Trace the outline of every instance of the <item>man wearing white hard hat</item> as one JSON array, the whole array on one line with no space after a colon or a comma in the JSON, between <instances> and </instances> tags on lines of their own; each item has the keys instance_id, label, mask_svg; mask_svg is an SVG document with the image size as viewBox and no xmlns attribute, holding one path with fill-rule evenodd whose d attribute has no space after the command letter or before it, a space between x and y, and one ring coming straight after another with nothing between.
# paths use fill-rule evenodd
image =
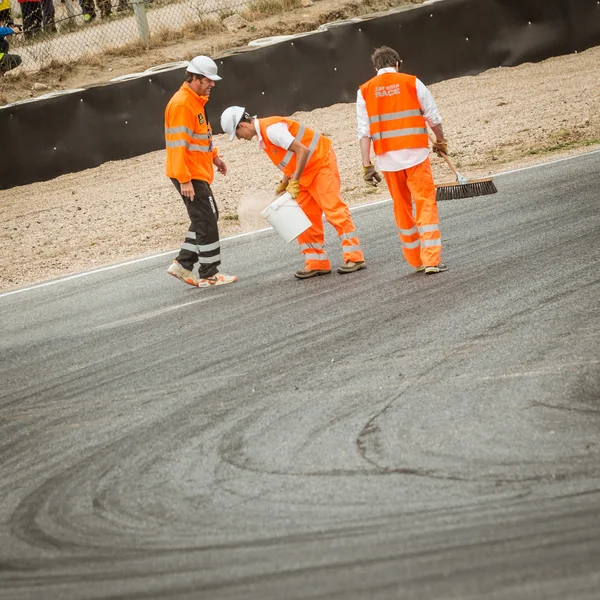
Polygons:
<instances>
[{"instance_id":1,"label":"man wearing white hard hat","mask_svg":"<svg viewBox=\"0 0 600 600\"><path fill-rule=\"evenodd\" d=\"M256 118L247 113L244 107L233 106L226 109L221 115L221 127L232 141L235 137L250 140L257 136L260 147L283 173L283 177L276 189L276 196L287 191L296 200L313 225L297 238L305 261L305 268L295 273L297 279L306 279L331 273L331 265L324 247L323 215L336 230L341 241L344 264L336 270L341 274L351 273L367 267L350 212L340 193L340 176L331 140L296 120L283 117Z\"/></svg>"},{"instance_id":2,"label":"man wearing white hard hat","mask_svg":"<svg viewBox=\"0 0 600 600\"><path fill-rule=\"evenodd\" d=\"M224 176L228 170L213 144L211 127L206 115L205 106L216 81L220 80L215 62L207 56L197 56L190 61L186 70L186 80L168 103L165 114L166 160L166 173L182 196L190 219L190 226L177 257L169 268L168 273L190 285L201 287L207 287L235 282L238 278L219 273L220 257L220 245L218 227L218 209L210 187L214 178L214 167ZM198 277L192 272L198 262Z\"/></svg>"}]
</instances>

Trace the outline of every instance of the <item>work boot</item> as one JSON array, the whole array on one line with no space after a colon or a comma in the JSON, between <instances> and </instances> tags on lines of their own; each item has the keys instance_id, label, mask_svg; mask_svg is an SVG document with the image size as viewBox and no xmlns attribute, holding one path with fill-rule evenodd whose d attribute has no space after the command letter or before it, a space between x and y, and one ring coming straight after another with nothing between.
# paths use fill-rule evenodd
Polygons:
<instances>
[{"instance_id":1,"label":"work boot","mask_svg":"<svg viewBox=\"0 0 600 600\"><path fill-rule=\"evenodd\" d=\"M448 266L447 265L443 263L439 263L438 265L434 266L426 266L425 269L425 274L433 274L443 272L448 270Z\"/></svg>"},{"instance_id":2,"label":"work boot","mask_svg":"<svg viewBox=\"0 0 600 600\"><path fill-rule=\"evenodd\" d=\"M422 266L416 267L416 273L421 273L425 271L426 267L424 265L420 265Z\"/></svg>"},{"instance_id":3,"label":"work boot","mask_svg":"<svg viewBox=\"0 0 600 600\"><path fill-rule=\"evenodd\" d=\"M227 275L220 273L218 273L210 277L198 279L197 284L198 287L209 287L227 284L232 283L238 281L236 276Z\"/></svg>"},{"instance_id":4,"label":"work boot","mask_svg":"<svg viewBox=\"0 0 600 600\"><path fill-rule=\"evenodd\" d=\"M344 265L341 266L337 269L337 273L342 274L350 273L366 268L366 265L365 261L359 261L355 262L351 261L347 261Z\"/></svg>"},{"instance_id":5,"label":"work boot","mask_svg":"<svg viewBox=\"0 0 600 600\"><path fill-rule=\"evenodd\" d=\"M190 285L198 286L198 280L192 272L192 271L186 269L176 260L174 260L171 266L168 268L167 273L173 276Z\"/></svg>"},{"instance_id":6,"label":"work boot","mask_svg":"<svg viewBox=\"0 0 600 600\"><path fill-rule=\"evenodd\" d=\"M330 274L332 270L314 270L304 269L295 273L295 277L299 279L306 279L322 275Z\"/></svg>"}]
</instances>

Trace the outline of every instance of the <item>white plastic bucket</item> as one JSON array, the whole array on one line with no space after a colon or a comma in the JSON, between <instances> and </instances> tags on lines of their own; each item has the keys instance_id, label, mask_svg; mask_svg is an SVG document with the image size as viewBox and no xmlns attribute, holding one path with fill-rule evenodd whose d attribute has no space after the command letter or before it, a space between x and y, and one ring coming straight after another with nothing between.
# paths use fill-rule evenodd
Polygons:
<instances>
[{"instance_id":1,"label":"white plastic bucket","mask_svg":"<svg viewBox=\"0 0 600 600\"><path fill-rule=\"evenodd\" d=\"M286 192L265 208L261 214L270 224L277 233L288 243L295 239L311 226L311 222L296 201Z\"/></svg>"}]
</instances>

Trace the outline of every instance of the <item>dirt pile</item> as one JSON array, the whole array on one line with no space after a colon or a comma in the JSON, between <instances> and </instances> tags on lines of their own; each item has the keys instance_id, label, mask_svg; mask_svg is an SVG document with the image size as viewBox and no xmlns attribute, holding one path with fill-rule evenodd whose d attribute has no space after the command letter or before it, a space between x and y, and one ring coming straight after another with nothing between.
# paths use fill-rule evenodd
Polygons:
<instances>
[{"instance_id":1,"label":"dirt pile","mask_svg":"<svg viewBox=\"0 0 600 600\"><path fill-rule=\"evenodd\" d=\"M178 247L188 224L186 212L170 181L165 176L163 150L124 161L107 163L97 168L6 191L0 191L0 289L6 289ZM549 59L539 64L526 64L513 68L494 69L477 76L449 80L430 87L440 109L453 157L466 176L481 176L600 147L600 82L597 75L600 53L599 46L582 53ZM222 236L268 225L264 222L249 222L248 207L271 196L281 175L254 142L228 141L225 136L216 136L216 142L230 171L226 177L217 176L212 189L220 207ZM342 104L306 113L297 113L295 117L332 138L340 167L343 197L352 205L390 197L383 183L377 188L366 187L362 181L360 155L355 130L355 105ZM433 157L434 175L439 182L453 179L445 163Z\"/></svg>"}]
</instances>

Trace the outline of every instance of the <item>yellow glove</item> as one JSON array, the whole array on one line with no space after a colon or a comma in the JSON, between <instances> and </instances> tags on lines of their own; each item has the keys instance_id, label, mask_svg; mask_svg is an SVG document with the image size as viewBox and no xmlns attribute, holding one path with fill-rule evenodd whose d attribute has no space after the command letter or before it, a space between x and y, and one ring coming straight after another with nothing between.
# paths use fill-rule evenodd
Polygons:
<instances>
[{"instance_id":1,"label":"yellow glove","mask_svg":"<svg viewBox=\"0 0 600 600\"><path fill-rule=\"evenodd\" d=\"M287 182L284 182L282 179L277 186L275 191L275 195L278 196L282 194L286 191L287 186Z\"/></svg>"},{"instance_id":2,"label":"yellow glove","mask_svg":"<svg viewBox=\"0 0 600 600\"><path fill-rule=\"evenodd\" d=\"M363 180L371 185L376 186L382 180L381 177L372 164L367 166L363 166Z\"/></svg>"},{"instance_id":3,"label":"yellow glove","mask_svg":"<svg viewBox=\"0 0 600 600\"><path fill-rule=\"evenodd\" d=\"M298 196L300 191L299 182L298 180L290 180L286 188L286 191L290 194L293 199L296 199Z\"/></svg>"},{"instance_id":4,"label":"yellow glove","mask_svg":"<svg viewBox=\"0 0 600 600\"><path fill-rule=\"evenodd\" d=\"M436 154L440 155L440 152L446 154L447 156L448 152L448 145L446 140L441 140L439 141L433 142L433 150Z\"/></svg>"}]
</instances>

